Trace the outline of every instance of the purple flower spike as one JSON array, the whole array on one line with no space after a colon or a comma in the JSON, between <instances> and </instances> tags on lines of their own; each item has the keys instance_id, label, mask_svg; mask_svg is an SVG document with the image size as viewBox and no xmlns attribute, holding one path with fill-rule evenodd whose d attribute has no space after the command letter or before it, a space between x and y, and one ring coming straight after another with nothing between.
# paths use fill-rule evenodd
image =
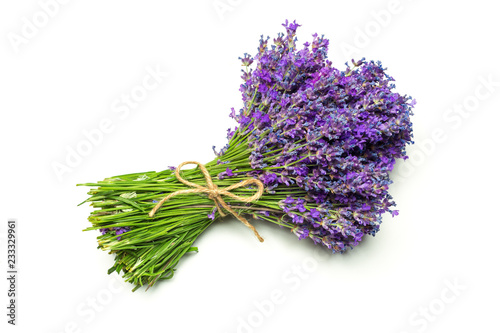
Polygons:
<instances>
[{"instance_id":1,"label":"purple flower spike","mask_svg":"<svg viewBox=\"0 0 500 333\"><path fill-rule=\"evenodd\" d=\"M210 214L208 214L208 218L212 219L210 220L215 220L215 216L216 208L215 206Z\"/></svg>"},{"instance_id":2,"label":"purple flower spike","mask_svg":"<svg viewBox=\"0 0 500 333\"><path fill-rule=\"evenodd\" d=\"M312 40L299 49L296 44L296 31L301 25L287 20L283 25L287 32L272 40L262 37L256 54L253 58L247 54L242 58L243 65L247 67L242 76L244 82L240 87L244 107L237 112L233 108L230 116L240 124L231 136L240 135L248 136L249 161L253 171L248 174L261 180L269 193L274 193L285 187L306 191L305 200L301 195L287 196L278 203L283 212L285 221L294 224L299 224L311 232L307 235L316 243L321 243L336 252L341 252L356 245L364 234L375 234L379 229L382 214L389 211L394 217L398 212L390 210L394 203L388 192L390 181L389 174L398 158L406 159L405 146L412 141L412 125L410 118L415 102L411 97L394 92L393 78L386 74L380 62L355 60L343 70L335 69L327 58L329 41L315 33ZM234 174L229 167L219 174L219 180Z\"/></svg>"}]
</instances>

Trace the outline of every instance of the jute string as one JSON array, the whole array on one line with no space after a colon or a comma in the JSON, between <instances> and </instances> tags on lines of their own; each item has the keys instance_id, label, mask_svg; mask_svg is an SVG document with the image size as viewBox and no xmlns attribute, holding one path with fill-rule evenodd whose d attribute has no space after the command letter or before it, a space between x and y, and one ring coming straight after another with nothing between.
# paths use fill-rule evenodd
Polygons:
<instances>
[{"instance_id":1,"label":"jute string","mask_svg":"<svg viewBox=\"0 0 500 333\"><path fill-rule=\"evenodd\" d=\"M186 185L195 188L177 191L170 194L157 203L155 207L150 211L149 216L153 217L158 209L162 206L164 202L177 195L192 193L207 193L210 199L213 200L218 211L221 216L226 216L221 207L228 211L246 226L252 230L261 243L264 240L257 231L254 226L250 224L247 220L236 212L222 199L222 195L224 195L244 203L249 203L259 199L262 195L264 190L264 186L262 182L257 179L250 178L240 182L224 188L218 188L213 182L205 166L199 162L193 161L187 161L180 164L175 170L175 177L181 182ZM186 164L196 164L204 175L207 185L206 187L193 183L184 179L180 175L180 169ZM231 190L249 185L253 184L257 186L257 192L253 195L249 197L244 197L236 195L230 192Z\"/></svg>"}]
</instances>

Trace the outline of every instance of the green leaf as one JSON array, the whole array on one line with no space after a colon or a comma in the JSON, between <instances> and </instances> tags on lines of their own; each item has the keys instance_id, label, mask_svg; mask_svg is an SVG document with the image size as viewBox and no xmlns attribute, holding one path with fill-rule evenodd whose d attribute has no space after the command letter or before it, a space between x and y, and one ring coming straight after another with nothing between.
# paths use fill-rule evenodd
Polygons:
<instances>
[{"instance_id":1,"label":"green leaf","mask_svg":"<svg viewBox=\"0 0 500 333\"><path fill-rule=\"evenodd\" d=\"M141 208L138 204L131 200L127 199L126 199L122 197L116 196L118 197L111 197L114 199L125 203L133 207L138 209L143 212L145 212L145 210Z\"/></svg>"}]
</instances>

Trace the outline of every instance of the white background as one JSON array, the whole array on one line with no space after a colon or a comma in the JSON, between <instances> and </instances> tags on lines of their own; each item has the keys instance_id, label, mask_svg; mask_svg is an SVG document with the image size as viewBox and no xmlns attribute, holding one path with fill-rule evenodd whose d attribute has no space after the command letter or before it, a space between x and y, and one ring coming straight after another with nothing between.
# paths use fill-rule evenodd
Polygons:
<instances>
[{"instance_id":1,"label":"white background","mask_svg":"<svg viewBox=\"0 0 500 333\"><path fill-rule=\"evenodd\" d=\"M498 331L499 288L498 255L498 139L500 79L499 17L493 1L306 1L247 1L243 0L167 1L72 1L47 8L52 15L43 14L43 4L55 1L2 1L0 8L0 98L1 120L0 263L5 273L7 218L19 219L19 267L18 326L6 325L7 286L5 277L0 282L1 327L9 332L136 332L153 331L198 332L409 332L443 332ZM303 25L298 32L300 46L316 31L331 39L330 58L338 68L353 57L380 60L396 80L397 91L417 98L414 120L415 145L409 148L410 160L397 165L391 190L401 214L395 218L386 215L381 230L375 238L369 237L354 251L341 255L331 255L307 241L298 241L293 234L262 222L254 222L266 242L260 244L242 224L231 218L213 226L196 241L201 252L184 257L173 280L159 284L149 291L130 292L131 285L105 272L112 264L112 257L96 249L96 232L83 232L90 207L76 205L86 198L86 189L74 184L95 181L118 174L163 169L186 160L211 161L213 145L224 146L227 127L235 125L229 117L230 107L241 108L239 58L245 51L255 55L260 35L275 37L287 17ZM139 89L150 68L169 73L135 108L114 113L123 95ZM96 130L106 118L112 125L87 155L67 166L68 151L85 145L85 132ZM68 167L62 175L53 171L58 162Z\"/></svg>"}]
</instances>

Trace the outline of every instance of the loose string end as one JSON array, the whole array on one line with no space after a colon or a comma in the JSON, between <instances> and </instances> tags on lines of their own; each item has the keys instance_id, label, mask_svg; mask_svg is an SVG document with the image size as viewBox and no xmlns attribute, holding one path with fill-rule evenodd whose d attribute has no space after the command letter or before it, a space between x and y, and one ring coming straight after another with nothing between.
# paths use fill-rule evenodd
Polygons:
<instances>
[{"instance_id":1,"label":"loose string end","mask_svg":"<svg viewBox=\"0 0 500 333\"><path fill-rule=\"evenodd\" d=\"M258 200L262 196L264 189L264 185L260 180L251 178L232 185L226 188L220 189L213 182L208 171L204 165L198 162L192 161L182 162L176 169L175 174L176 178L182 183L191 187L195 187L193 189L181 190L172 193L161 200L157 204L148 214L151 219L162 205L166 201L172 197L180 194L195 193L203 193L208 194L209 198L214 201L214 203L218 211L221 216L226 216L221 207L228 211L245 225L252 230L260 242L265 241L259 234L253 225L252 225L244 218L237 213L223 200L221 196L224 195L228 196L236 200L247 203ZM184 179L180 176L180 168L187 164L196 164L199 168L205 177L207 187L202 186L188 181ZM251 184L257 185L257 193L250 197L240 197L229 192L230 190L246 186Z\"/></svg>"}]
</instances>

